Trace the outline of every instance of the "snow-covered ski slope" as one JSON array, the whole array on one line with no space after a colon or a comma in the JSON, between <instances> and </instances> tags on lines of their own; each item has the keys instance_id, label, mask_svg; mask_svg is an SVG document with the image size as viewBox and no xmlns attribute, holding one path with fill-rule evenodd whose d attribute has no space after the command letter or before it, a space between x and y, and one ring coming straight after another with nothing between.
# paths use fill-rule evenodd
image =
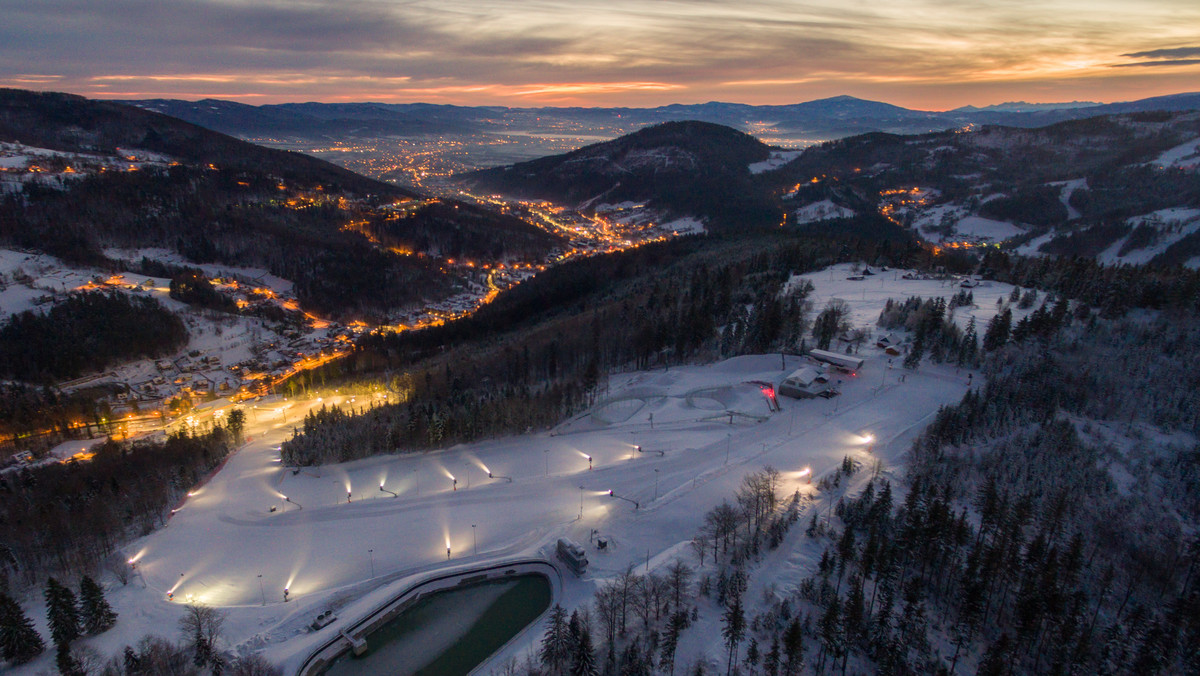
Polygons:
<instances>
[{"instance_id":1,"label":"snow-covered ski slope","mask_svg":"<svg viewBox=\"0 0 1200 676\"><path fill-rule=\"evenodd\" d=\"M127 587L108 579L109 598L121 617L116 629L85 641L107 656L149 633L174 638L187 600L222 607L228 615L224 637L241 651L265 649L265 656L293 672L312 649L423 574L520 556L548 556L558 536L588 544L593 529L610 540L606 551L588 546L591 568L582 580L569 575L560 601L568 608L588 601L597 583L635 564L653 566L692 556L688 543L702 523L704 513L735 493L743 475L769 464L782 471L784 492L812 490L803 468L818 478L850 454L870 465L872 453L895 467L912 439L942 404L956 402L967 389L968 373L949 366L924 366L916 372L888 368L886 356L874 346L861 349L867 364L855 378L840 373L842 397L798 401L781 397L782 412L771 413L756 381L777 382L803 362L798 356L750 355L713 364L615 375L597 407L550 430L419 454L383 456L346 464L296 470L280 465L278 449L310 407L355 404L342 397L322 400L261 402L246 422L250 441L184 503L165 526L129 546L137 573ZM904 280L894 271L852 282L848 265L803 276L815 285L815 309L834 296L849 302L854 326L873 325L886 297L950 296L960 289L953 280ZM1011 286L985 283L973 290L977 307L957 309L959 322L974 313L983 327ZM536 627L491 662L523 653L535 639ZM330 607L340 620L312 634L305 626ZM29 675L50 666L46 655L14 672ZM43 623L41 608L30 608L30 615Z\"/></svg>"}]
</instances>

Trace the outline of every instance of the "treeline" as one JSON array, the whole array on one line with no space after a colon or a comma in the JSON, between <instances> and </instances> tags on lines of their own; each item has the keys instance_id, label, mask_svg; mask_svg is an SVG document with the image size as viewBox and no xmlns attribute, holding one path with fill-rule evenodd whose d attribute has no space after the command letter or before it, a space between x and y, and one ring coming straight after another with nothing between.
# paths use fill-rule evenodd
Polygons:
<instances>
[{"instance_id":1,"label":"treeline","mask_svg":"<svg viewBox=\"0 0 1200 676\"><path fill-rule=\"evenodd\" d=\"M1026 257L1010 255L1001 251L987 250L979 271L987 278L1020 286L1043 289L1099 309L1106 318L1120 317L1132 308L1142 308L1200 313L1200 271L1186 268L1143 265L1107 266L1088 258L1057 259L1050 257Z\"/></svg>"},{"instance_id":2,"label":"treeline","mask_svg":"<svg viewBox=\"0 0 1200 676\"><path fill-rule=\"evenodd\" d=\"M109 418L106 404L97 404L94 390L69 394L47 387L39 387L15 382L11 383L0 383L0 436L24 437L32 433L50 431L57 434L57 438L72 438L73 432L72 424L81 421L100 422L101 418Z\"/></svg>"},{"instance_id":3,"label":"treeline","mask_svg":"<svg viewBox=\"0 0 1200 676\"><path fill-rule=\"evenodd\" d=\"M93 460L23 468L0 476L0 587L18 583L32 584L46 574L75 576L95 570L98 565L107 561L129 537L143 535L165 523L169 511L201 477L218 466L231 450L234 435L220 427L200 436L174 435L161 442L104 443L96 448ZM124 561L114 561L120 575Z\"/></svg>"},{"instance_id":4,"label":"treeline","mask_svg":"<svg viewBox=\"0 0 1200 676\"><path fill-rule=\"evenodd\" d=\"M0 373L5 377L31 382L51 382L78 377L84 373L103 370L112 364L144 357L152 357L172 353L187 343L188 335L182 320L152 298L112 292L83 292L71 294L44 313L32 310L13 315L0 329Z\"/></svg>"},{"instance_id":5,"label":"treeline","mask_svg":"<svg viewBox=\"0 0 1200 676\"><path fill-rule=\"evenodd\" d=\"M380 372L392 368L406 372L386 380L402 403L370 409L357 417L330 412L306 421L305 434L283 444L284 459L299 464L342 461L382 452L427 448L550 426L591 404L599 394L607 373L619 368L650 368L738 354L798 350L807 324L804 285L784 289L790 275L870 251L870 261L893 250L870 242L852 250L842 241L795 239L773 234L769 248L762 239L675 243L617 255L609 260L568 265L524 283L476 316L437 330L369 337L340 369ZM323 371L295 380L298 389L325 376ZM523 310L538 308L530 317Z\"/></svg>"}]
</instances>

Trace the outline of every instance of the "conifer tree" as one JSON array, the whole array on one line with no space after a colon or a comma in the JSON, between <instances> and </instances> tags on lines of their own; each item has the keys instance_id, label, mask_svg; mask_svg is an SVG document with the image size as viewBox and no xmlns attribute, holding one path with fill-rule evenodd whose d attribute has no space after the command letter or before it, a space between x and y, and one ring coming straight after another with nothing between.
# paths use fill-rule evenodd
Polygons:
<instances>
[{"instance_id":1,"label":"conifer tree","mask_svg":"<svg viewBox=\"0 0 1200 676\"><path fill-rule=\"evenodd\" d=\"M571 676L598 676L598 671L590 631L587 627L581 624L571 659Z\"/></svg>"},{"instance_id":2,"label":"conifer tree","mask_svg":"<svg viewBox=\"0 0 1200 676\"><path fill-rule=\"evenodd\" d=\"M1012 314L1010 308L1006 308L990 320L986 329L983 341L983 347L985 351L991 352L1003 346L1008 341L1011 330L1012 318Z\"/></svg>"},{"instance_id":3,"label":"conifer tree","mask_svg":"<svg viewBox=\"0 0 1200 676\"><path fill-rule=\"evenodd\" d=\"M45 646L43 641L18 603L5 593L0 592L0 657L15 665L25 663L43 651Z\"/></svg>"},{"instance_id":4,"label":"conifer tree","mask_svg":"<svg viewBox=\"0 0 1200 676\"><path fill-rule=\"evenodd\" d=\"M728 651L727 673L731 672L736 658L738 646L745 634L746 622L740 593L731 594L729 604L722 618L724 625L722 629L722 635L725 640L725 644Z\"/></svg>"},{"instance_id":5,"label":"conifer tree","mask_svg":"<svg viewBox=\"0 0 1200 676\"><path fill-rule=\"evenodd\" d=\"M556 604L551 610L548 627L542 641L539 656L540 661L550 674L559 674L567 664L571 654L572 637L568 629L567 617L565 611L560 604Z\"/></svg>"},{"instance_id":6,"label":"conifer tree","mask_svg":"<svg viewBox=\"0 0 1200 676\"><path fill-rule=\"evenodd\" d=\"M47 608L47 617L53 641L60 649L67 646L80 635L81 618L76 598L72 591L61 584L52 576L47 582L47 586L44 592Z\"/></svg>"},{"instance_id":7,"label":"conifer tree","mask_svg":"<svg viewBox=\"0 0 1200 676\"><path fill-rule=\"evenodd\" d=\"M105 632L116 624L117 615L104 597L102 588L89 576L84 575L80 583L80 607L84 628L87 634L94 635Z\"/></svg>"}]
</instances>

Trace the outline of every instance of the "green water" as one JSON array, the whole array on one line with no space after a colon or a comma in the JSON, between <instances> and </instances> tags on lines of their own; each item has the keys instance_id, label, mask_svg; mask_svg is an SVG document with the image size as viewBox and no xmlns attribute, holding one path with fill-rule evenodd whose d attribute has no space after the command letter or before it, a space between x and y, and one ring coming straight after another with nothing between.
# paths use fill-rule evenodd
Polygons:
<instances>
[{"instance_id":1,"label":"green water","mask_svg":"<svg viewBox=\"0 0 1200 676\"><path fill-rule=\"evenodd\" d=\"M326 676L384 675L389 676L464 676L549 608L551 593L549 582L541 575L525 575L503 580L491 581L435 593L425 597L367 637L369 651L357 659L349 653L337 659L326 672Z\"/></svg>"}]
</instances>

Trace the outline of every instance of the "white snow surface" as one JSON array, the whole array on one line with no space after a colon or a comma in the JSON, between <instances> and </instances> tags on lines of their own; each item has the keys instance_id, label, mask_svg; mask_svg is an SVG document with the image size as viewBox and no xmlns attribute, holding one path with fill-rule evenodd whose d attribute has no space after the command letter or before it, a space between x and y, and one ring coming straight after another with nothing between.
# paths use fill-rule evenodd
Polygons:
<instances>
[{"instance_id":1,"label":"white snow surface","mask_svg":"<svg viewBox=\"0 0 1200 676\"><path fill-rule=\"evenodd\" d=\"M1151 245L1126 252L1124 256L1119 255L1130 235L1121 238L1112 244L1096 257L1100 261L1109 264L1117 264L1122 263L1139 264L1147 263L1165 251L1176 242L1200 229L1200 208L1175 207L1156 211L1127 219L1127 223L1135 228L1143 224L1154 227L1159 233L1157 240ZM1193 258L1185 264L1189 267L1197 267Z\"/></svg>"},{"instance_id":2,"label":"white snow surface","mask_svg":"<svg viewBox=\"0 0 1200 676\"><path fill-rule=\"evenodd\" d=\"M793 150L791 151L772 151L767 160L751 163L748 167L751 174L759 174L777 169L781 167L802 154L802 150Z\"/></svg>"},{"instance_id":3,"label":"white snow surface","mask_svg":"<svg viewBox=\"0 0 1200 676\"><path fill-rule=\"evenodd\" d=\"M1076 219L1080 217L1081 213L1070 204L1070 198L1074 191L1078 189L1088 190L1086 178L1068 180L1048 184L1054 186L1061 186L1060 201L1068 212L1068 220Z\"/></svg>"},{"instance_id":4,"label":"white snow surface","mask_svg":"<svg viewBox=\"0 0 1200 676\"><path fill-rule=\"evenodd\" d=\"M707 231L702 221L693 217L681 217L659 225L661 228L674 232L681 235L686 234L701 234Z\"/></svg>"},{"instance_id":5,"label":"white snow surface","mask_svg":"<svg viewBox=\"0 0 1200 676\"><path fill-rule=\"evenodd\" d=\"M1188 141L1164 152L1151 161L1151 165L1161 168L1172 168L1195 169L1200 167L1200 137Z\"/></svg>"},{"instance_id":6,"label":"white snow surface","mask_svg":"<svg viewBox=\"0 0 1200 676\"><path fill-rule=\"evenodd\" d=\"M1011 223L972 215L960 219L954 227L959 236L996 241L1001 241L1021 234L1025 231Z\"/></svg>"},{"instance_id":7,"label":"white snow surface","mask_svg":"<svg viewBox=\"0 0 1200 676\"><path fill-rule=\"evenodd\" d=\"M854 211L836 204L827 199L811 203L794 211L797 224L809 223L840 218L849 218L855 215Z\"/></svg>"},{"instance_id":8,"label":"white snow surface","mask_svg":"<svg viewBox=\"0 0 1200 676\"><path fill-rule=\"evenodd\" d=\"M755 380L775 383L807 361L777 354L739 357L712 364L612 375L605 398L590 410L547 431L462 445L434 452L384 456L295 472L280 465L278 448L311 407L350 404L343 395L318 401L265 400L248 410L247 441L208 482L196 488L163 527L125 548L137 569L128 586L104 577L108 599L121 617L112 631L80 640L109 656L148 633L177 639L177 624L188 599L219 607L227 614L224 649L262 652L291 675L314 648L423 575L529 555L547 556L558 536L588 544L592 528L610 539L608 550L588 549L591 566L582 579L566 574L559 601L569 610L589 602L594 590L632 564L654 568L678 558L697 564L688 545L706 511L733 495L745 474L770 464L783 472L785 494L797 490L815 500L805 509L825 509L830 498L815 492L816 479L838 467L846 454L869 464L875 455L893 468L940 406L958 401L967 388L967 374L949 366L924 365L919 371L891 370L881 350L863 347L865 366L856 378L841 374L843 395L832 400L779 399L783 411L771 414ZM850 282L850 265L794 277L814 283L814 307L835 296L849 302L854 326L873 326L886 297L949 296L959 290L954 279L903 280L897 270ZM774 587L790 584L812 571L823 543L804 537L802 528L793 528L783 546L753 571L752 606ZM722 652L714 637L720 611L702 599L699 626L687 632L679 650L679 665ZM986 281L973 290L977 306L955 311L960 322L973 315L983 325L1012 287ZM477 670L482 675L535 648L543 632L542 619ZM33 589L21 601L43 635L48 637L40 595ZM10 672L24 676L53 668L53 650ZM340 618L321 632L309 632L305 625L327 608ZM860 431L871 431L878 441L868 447ZM810 485L799 472L807 466L815 477ZM291 588L291 602L283 603L282 588ZM609 489L641 506L606 495Z\"/></svg>"}]
</instances>

